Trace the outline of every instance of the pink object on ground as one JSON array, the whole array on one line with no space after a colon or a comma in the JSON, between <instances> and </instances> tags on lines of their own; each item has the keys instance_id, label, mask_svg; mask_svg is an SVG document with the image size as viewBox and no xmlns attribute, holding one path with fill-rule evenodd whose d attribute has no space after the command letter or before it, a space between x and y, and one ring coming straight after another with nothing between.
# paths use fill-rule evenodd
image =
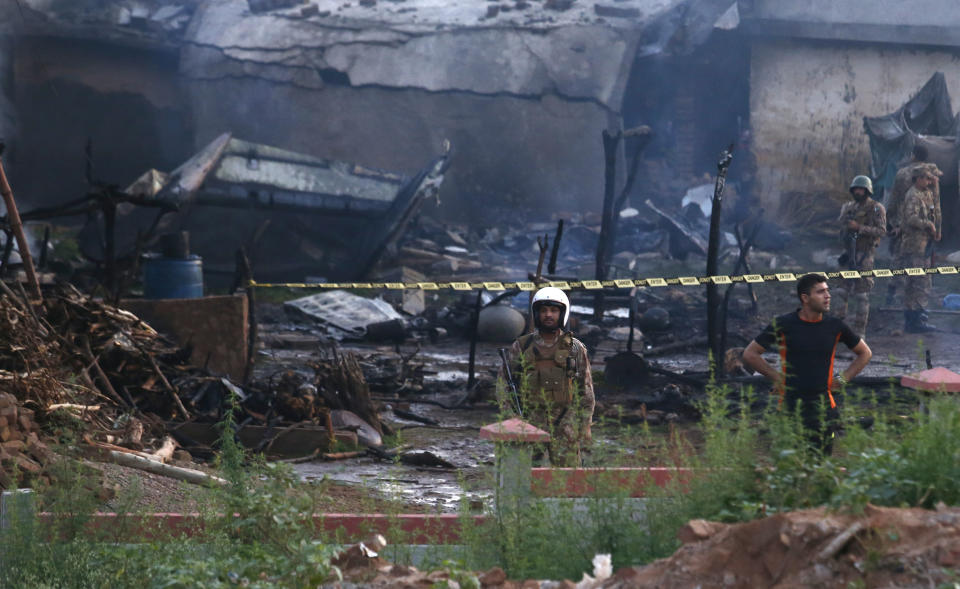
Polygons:
<instances>
[{"instance_id":1,"label":"pink object on ground","mask_svg":"<svg viewBox=\"0 0 960 589\"><path fill-rule=\"evenodd\" d=\"M960 393L960 375L944 367L936 367L913 374L905 375L901 378L901 386L914 389L926 391Z\"/></svg>"},{"instance_id":2,"label":"pink object on ground","mask_svg":"<svg viewBox=\"0 0 960 589\"><path fill-rule=\"evenodd\" d=\"M480 432L480 438L500 442L517 442L536 443L549 442L550 438L550 434L518 418L512 418L507 420L491 424L481 427Z\"/></svg>"}]
</instances>

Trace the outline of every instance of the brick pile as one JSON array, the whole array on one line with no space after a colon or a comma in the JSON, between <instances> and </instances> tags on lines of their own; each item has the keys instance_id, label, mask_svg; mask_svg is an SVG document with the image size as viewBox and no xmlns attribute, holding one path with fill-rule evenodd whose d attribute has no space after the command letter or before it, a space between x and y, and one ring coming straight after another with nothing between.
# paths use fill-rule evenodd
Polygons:
<instances>
[{"instance_id":1,"label":"brick pile","mask_svg":"<svg viewBox=\"0 0 960 589\"><path fill-rule=\"evenodd\" d=\"M0 393L0 488L9 489L44 478L44 467L52 461L53 454L39 438L39 429L32 410L19 405L16 397L8 393Z\"/></svg>"}]
</instances>

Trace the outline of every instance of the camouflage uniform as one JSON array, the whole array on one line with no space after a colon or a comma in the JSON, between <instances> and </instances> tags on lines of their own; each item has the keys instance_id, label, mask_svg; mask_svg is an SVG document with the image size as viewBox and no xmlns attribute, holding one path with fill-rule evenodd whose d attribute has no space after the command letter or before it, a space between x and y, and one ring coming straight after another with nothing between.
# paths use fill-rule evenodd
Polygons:
<instances>
[{"instance_id":1,"label":"camouflage uniform","mask_svg":"<svg viewBox=\"0 0 960 589\"><path fill-rule=\"evenodd\" d=\"M897 173L887 201L887 220L894 235L899 235L901 226L903 205L908 191L912 188L913 182L912 178L915 169L925 167L933 172L937 176L941 175L939 168L934 164L922 162L911 162L900 168ZM934 194L935 222L938 233L941 229L942 217L941 213L939 184L935 184L931 188ZM896 254L900 253L895 248L894 243L898 244L900 240L892 240L891 245L891 253Z\"/></svg>"},{"instance_id":2,"label":"camouflage uniform","mask_svg":"<svg viewBox=\"0 0 960 589\"><path fill-rule=\"evenodd\" d=\"M927 267L929 261L925 255L926 248L936 233L939 215L936 209L935 197L933 189L919 190L915 185L906 194L901 213L899 257L897 261L898 267ZM907 276L904 294L904 309L910 311L918 311L925 308L932 283L928 274L914 276Z\"/></svg>"},{"instance_id":3,"label":"camouflage uniform","mask_svg":"<svg viewBox=\"0 0 960 589\"><path fill-rule=\"evenodd\" d=\"M887 216L890 238L889 250L895 260L899 259L900 251L902 212L906 195L913 185L913 173L919 167L925 166L938 176L942 174L935 164L916 161L912 161L899 169L895 177L894 182L887 200ZM935 222L938 234L941 230L942 218L940 202L940 194L939 183L932 185L932 190L934 194ZM898 287L904 287L904 276L897 276L892 279L888 289L888 302L892 303L892 298Z\"/></svg>"},{"instance_id":4,"label":"camouflage uniform","mask_svg":"<svg viewBox=\"0 0 960 589\"><path fill-rule=\"evenodd\" d=\"M840 214L841 232L845 236L851 232L846 228L848 221L855 221L860 225L857 231L855 255L856 269L862 271L874 269L874 258L880 239L886 235L886 213L883 205L869 197L861 202L851 201L844 204ZM842 319L846 316L849 295L853 294L852 318L847 322L854 332L863 337L865 333L869 312L869 296L874 284L873 277L860 277L862 278L844 280L843 285L837 292L838 303L835 308L835 314Z\"/></svg>"},{"instance_id":5,"label":"camouflage uniform","mask_svg":"<svg viewBox=\"0 0 960 589\"><path fill-rule=\"evenodd\" d=\"M581 463L581 443L589 434L595 403L592 377L586 347L569 332L561 332L553 345L546 345L538 331L517 338L510 350L511 369L520 393L524 420L552 434L549 450L551 464L556 467L579 467ZM507 387L501 385L498 390L501 407L511 409L514 405ZM501 368L501 383L505 383L505 374Z\"/></svg>"}]
</instances>

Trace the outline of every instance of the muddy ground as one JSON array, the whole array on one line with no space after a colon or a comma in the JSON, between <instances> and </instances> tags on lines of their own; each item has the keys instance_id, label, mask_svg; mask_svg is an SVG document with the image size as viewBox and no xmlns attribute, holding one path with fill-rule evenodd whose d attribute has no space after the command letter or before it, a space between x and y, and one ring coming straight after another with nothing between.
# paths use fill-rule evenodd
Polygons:
<instances>
[{"instance_id":1,"label":"muddy ground","mask_svg":"<svg viewBox=\"0 0 960 589\"><path fill-rule=\"evenodd\" d=\"M424 388L413 397L404 395L402 408L438 423L429 426L394 415L390 403L382 403L382 415L399 434L388 442L427 451L455 465L455 469L412 467L367 456L333 462L315 461L294 465L298 474L329 496L338 511L442 511L478 510L486 506L492 495L493 445L478 438L478 428L499 418L493 402L460 404L467 396L468 341L457 333L436 343L408 341L398 346L345 340L340 345L366 359L397 355L410 356L425 365ZM625 350L626 312L616 300L607 309L620 309L597 327L587 315L573 315L574 331L589 345L598 396L593 445L584 454L585 466L657 464L658 439L674 428L684 432L696 448L700 435L695 415L682 410L699 389L654 376L625 392L603 385L605 359ZM924 369L927 349L934 365L960 368L960 315L932 315L931 320L941 331L920 335L902 334L902 314L883 311L888 280L879 279L872 295L872 314L866 338L875 355L864 376L895 376ZM309 364L330 340L320 325L286 313L278 299L299 297L303 292L291 291L267 298L257 306L259 346L254 375L260 379L290 369L312 377ZM733 293L730 313L728 347L744 346L774 316L797 307L794 282L757 284L759 312L752 316L745 288L740 284ZM705 337L704 295L702 287L679 289L650 289L671 309L671 329L639 335L635 351L654 349ZM203 491L169 484L160 477L144 474L134 490L142 496L142 504L158 511L192 511L204 501ZM706 346L699 345L647 358L658 366L682 374L704 374L708 367ZM647 409L662 407L663 422L650 428L652 439L637 436L635 426L609 422L604 416L639 413L643 402ZM506 344L481 342L478 346L476 374L482 388L492 386L500 362L496 350ZM816 264L781 256L760 255L754 262L754 272L798 271ZM698 275L702 261L692 259L688 262L663 261L644 270L643 276ZM939 309L943 295L960 290L960 277L940 276L935 279L930 309ZM124 468L115 466L108 477L116 478L116 489L126 489ZM847 350L838 350L838 370L853 358ZM452 297L440 295L427 305L450 304ZM761 383L756 390L761 397L770 389ZM888 262L880 258L878 268Z\"/></svg>"},{"instance_id":2,"label":"muddy ground","mask_svg":"<svg viewBox=\"0 0 960 589\"><path fill-rule=\"evenodd\" d=\"M305 481L332 480L360 486L413 507L454 513L466 506L476 510L491 498L493 445L477 439L478 426L498 420L494 403L483 402L451 410L405 398L408 410L438 422L438 426L428 426L394 416L388 403L383 405L383 415L399 432L396 442L432 452L456 466L455 470L411 467L366 457L334 462L315 461L295 466ZM597 330L586 315L576 315L573 324L585 332L596 377L598 405L593 447L584 456L585 466L604 466L616 455L620 464L649 464L652 456L643 450L656 442L640 440L621 424L603 424L602 415L639 410L640 402L680 395L695 395L698 390L655 376L628 392L613 390L603 384L604 359L626 349L626 341L613 335L628 322L622 318L606 318ZM866 338L875 355L864 376L894 376L925 369L925 350L929 350L934 366L960 367L960 316L933 315L931 320L941 331L925 335L902 334L902 314L878 311L885 303L887 280L879 280L873 295L873 311ZM426 342L396 346L344 341L341 346L367 358L388 354L413 355L426 366L424 388L417 398L449 406L458 405L467 395L466 385L469 342L464 338L452 337L434 344ZM255 369L259 378L288 368L310 374L306 367L326 338L317 326L286 314L279 303L258 304L261 348ZM796 308L795 282L758 284L759 314L749 315L745 288L739 285L734 293L729 329L729 347L742 346L754 337L773 316ZM679 291L656 293L686 303L687 315L673 304L670 331L647 334L637 351L704 337L703 288L690 288ZM682 374L708 371L706 346L697 346L649 358L659 366ZM499 361L496 350L505 344L479 343L477 353L477 379L488 384L494 380ZM695 416L680 412L676 416L665 410L669 422L651 431L665 433L672 427L682 427L696 444L698 434ZM945 276L936 278L930 307L937 310L944 295L960 288L960 278ZM853 358L847 350L838 350L838 371ZM655 270L684 275L682 263ZM686 273L695 275L698 262L691 261ZM797 267L779 267L779 271L800 270L799 261ZM760 383L758 394L769 390Z\"/></svg>"}]
</instances>

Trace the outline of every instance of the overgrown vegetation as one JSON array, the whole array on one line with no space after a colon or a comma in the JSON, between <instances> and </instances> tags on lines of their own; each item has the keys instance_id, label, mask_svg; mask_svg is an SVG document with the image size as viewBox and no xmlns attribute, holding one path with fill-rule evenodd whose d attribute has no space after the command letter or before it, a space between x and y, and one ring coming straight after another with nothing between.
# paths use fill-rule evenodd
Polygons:
<instances>
[{"instance_id":1,"label":"overgrown vegetation","mask_svg":"<svg viewBox=\"0 0 960 589\"><path fill-rule=\"evenodd\" d=\"M759 404L751 390L738 396L725 386L711 386L701 407L703 444L698 450L674 430L646 446L659 445L657 464L694 472L689 478L678 476L662 488L649 482L643 499L630 499L614 485L597 489L591 497L574 500L547 499L528 502L524 509L495 514L495 522L470 531L463 565L474 570L501 565L512 578L579 578L596 553L611 553L615 567L643 564L673 553L680 544L675 534L688 520L700 518L724 521L744 521L778 512L821 506L858 512L866 505L933 507L937 504L960 505L960 402L951 397L934 395L907 415L890 414L891 406L881 406L874 398L848 394L840 417L841 431L831 456L825 457L807 441L798 416L781 410L776 403L768 403L759 415L749 409ZM653 436L643 425L631 433L640 437ZM635 463L635 457L622 457Z\"/></svg>"},{"instance_id":2,"label":"overgrown vegetation","mask_svg":"<svg viewBox=\"0 0 960 589\"><path fill-rule=\"evenodd\" d=\"M11 526L0 533L0 587L226 587L240 585L255 587L312 587L338 574L329 563L334 548L317 541L312 522L302 515L313 512L310 494L293 492L299 483L289 467L248 460L233 435L235 425L230 411L222 426L220 468L229 484L216 492L216 500L203 515L206 525L202 538L175 536L160 528L154 531L155 541L147 544L121 544L126 535L123 526L142 525L134 516L96 530L91 527L92 515L101 503L94 490L85 485L84 471L74 463L63 463L57 484L37 492L38 509L59 515L53 524L40 526L28 521L13 521ZM118 512L137 516L137 491L128 491Z\"/></svg>"},{"instance_id":3,"label":"overgrown vegetation","mask_svg":"<svg viewBox=\"0 0 960 589\"><path fill-rule=\"evenodd\" d=\"M677 547L676 531L692 518L743 521L778 512L817 506L857 511L867 504L932 507L940 503L960 505L960 403L952 397L933 395L905 416L869 396L847 395L841 413L842 431L831 457L821 456L807 441L794 416L779 410L776 403L759 403L750 390L739 395L723 386L712 386L701 408L703 441L695 447L676 430L662 435L643 425L628 431L659 457L643 460L682 470L663 488L649 481L643 499L631 498L612 478L581 500L531 498L512 507L489 507L486 524L468 524L470 510L464 506L465 535L462 548L436 556L435 566L456 572L466 586L474 584L471 572L501 565L511 578L579 578L597 553L611 553L615 567L640 564L671 554ZM152 544L120 544L125 533L116 526L137 525L131 520L90 532L91 515L101 503L82 468L67 462L58 465L57 484L37 492L40 509L62 515L49 528L18 521L0 533L0 587L226 587L231 585L305 587L336 578L338 571L330 565L333 544L320 542L312 520L303 517L318 507L288 466L268 464L246 456L234 439L232 415L223 424L219 467L229 484L218 490L206 516L203 538L171 537L158 529ZM607 453L608 466L635 463L636 456ZM408 541L398 528L387 535L392 547ZM132 514L137 501L135 488L122 501ZM411 554L389 549L385 556L401 560Z\"/></svg>"}]
</instances>

